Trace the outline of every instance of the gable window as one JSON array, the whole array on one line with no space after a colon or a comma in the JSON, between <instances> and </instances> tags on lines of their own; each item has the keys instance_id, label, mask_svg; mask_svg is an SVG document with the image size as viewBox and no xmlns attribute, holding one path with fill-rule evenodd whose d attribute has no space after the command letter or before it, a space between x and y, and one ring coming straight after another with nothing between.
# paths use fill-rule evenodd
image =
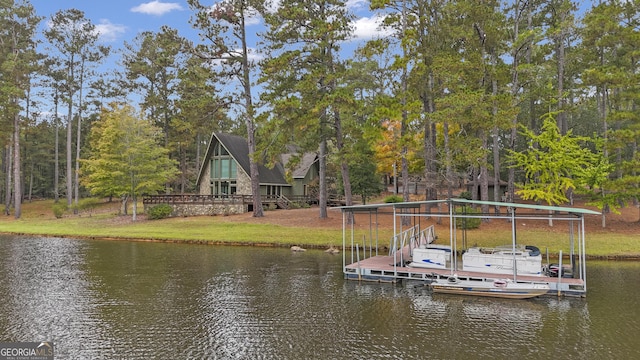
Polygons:
<instances>
[{"instance_id":1,"label":"gable window","mask_svg":"<svg viewBox=\"0 0 640 360\"><path fill-rule=\"evenodd\" d=\"M224 195L231 195L236 193L237 164L235 160L220 143L217 143L214 148L210 162L211 176L211 191L213 195L223 194Z\"/></svg>"}]
</instances>

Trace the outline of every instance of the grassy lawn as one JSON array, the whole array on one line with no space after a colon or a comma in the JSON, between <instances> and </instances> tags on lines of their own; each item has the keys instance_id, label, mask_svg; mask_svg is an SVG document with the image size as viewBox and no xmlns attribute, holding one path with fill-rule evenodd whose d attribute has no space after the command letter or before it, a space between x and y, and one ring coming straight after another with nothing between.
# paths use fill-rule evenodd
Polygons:
<instances>
[{"instance_id":1,"label":"grassy lawn","mask_svg":"<svg viewBox=\"0 0 640 360\"><path fill-rule=\"evenodd\" d=\"M16 221L11 215L0 218L0 232L7 233L115 239L136 239L170 241L184 241L240 244L261 244L277 246L304 245L312 247L328 247L342 244L342 229L313 229L313 231L305 231L297 228L271 224L251 224L236 222L226 222L223 217L210 216L171 218L160 220L154 220L131 222L131 215L118 217L118 203L102 204L90 213L86 211L76 215L68 213L61 219L54 218L52 210L53 200L45 200L23 204L23 216ZM142 206L138 205L138 210L142 211Z\"/></svg>"},{"instance_id":2,"label":"grassy lawn","mask_svg":"<svg viewBox=\"0 0 640 360\"><path fill-rule=\"evenodd\" d=\"M53 200L41 200L23 204L23 216L17 220L10 216L0 216L0 232L5 233L74 237L117 239L136 239L166 241L180 241L206 243L271 245L287 247L293 245L298 245L311 248L326 248L330 246L341 246L343 234L340 225L333 227L323 227L287 226L269 223L250 223L239 221L226 221L225 217L211 216L172 218L160 220L131 221L131 216L117 216L119 203L102 203L90 213L85 211L77 215L67 213L62 219L56 219L52 213ZM634 227L640 230L640 226L633 226L630 231L586 231L586 249L588 256L599 257L640 259L640 232L633 232ZM557 254L561 250L568 255L570 245L567 227L554 226L554 228L536 227L517 232L518 244L530 244L538 246L544 254L548 250L552 254ZM480 229L466 231L466 246L491 246L511 244L511 232L508 227L482 223ZM392 229L386 226L378 229L378 246L388 246L392 235ZM357 228L353 235L354 242L369 244L369 229ZM448 244L449 240L448 226L435 227L438 238L437 243ZM462 233L458 230L457 239L457 246L462 249ZM347 231L347 242L351 241L351 233ZM143 206L138 206L140 212Z\"/></svg>"},{"instance_id":3,"label":"grassy lawn","mask_svg":"<svg viewBox=\"0 0 640 360\"><path fill-rule=\"evenodd\" d=\"M640 260L640 235L592 232L586 232L586 254L591 257L614 258L635 258ZM548 251L553 255L558 254L561 249L564 255L569 254L570 248L570 240L568 231L557 231L530 230L518 232L517 238L518 244L530 244L539 247L543 255ZM490 247L503 245L511 243L511 232L506 230L500 230L484 231L481 229L468 231L467 235L468 239L467 244L469 246L477 245ZM577 239L575 239L576 245L577 247Z\"/></svg>"}]
</instances>

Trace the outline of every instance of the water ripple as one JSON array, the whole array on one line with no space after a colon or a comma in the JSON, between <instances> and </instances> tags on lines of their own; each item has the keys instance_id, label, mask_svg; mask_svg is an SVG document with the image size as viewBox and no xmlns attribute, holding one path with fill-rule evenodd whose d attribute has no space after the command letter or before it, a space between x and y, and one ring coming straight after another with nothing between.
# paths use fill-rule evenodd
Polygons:
<instances>
[{"instance_id":1,"label":"water ripple","mask_svg":"<svg viewBox=\"0 0 640 360\"><path fill-rule=\"evenodd\" d=\"M594 263L589 265L590 289L587 299L549 298L515 301L434 294L422 286L363 283L342 280L340 259L315 250L296 255L285 249L192 246L0 236L0 341L27 341L48 340L55 341L58 359L166 358L191 359L321 359L506 358L519 357L540 358L553 354L567 359L600 358L632 358L640 352L640 346L634 337L640 330L640 310L635 306L640 290L627 285L640 282L640 265Z\"/></svg>"}]
</instances>

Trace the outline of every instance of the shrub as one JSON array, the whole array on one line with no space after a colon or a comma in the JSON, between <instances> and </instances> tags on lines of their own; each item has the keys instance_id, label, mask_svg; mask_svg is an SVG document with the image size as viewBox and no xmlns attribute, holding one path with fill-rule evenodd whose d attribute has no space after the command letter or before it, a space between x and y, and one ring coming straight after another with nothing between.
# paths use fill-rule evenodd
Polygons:
<instances>
[{"instance_id":1,"label":"shrub","mask_svg":"<svg viewBox=\"0 0 640 360\"><path fill-rule=\"evenodd\" d=\"M68 209L67 205L59 202L60 203L54 203L52 210L54 214L54 216L58 219L62 218L64 214Z\"/></svg>"},{"instance_id":2,"label":"shrub","mask_svg":"<svg viewBox=\"0 0 640 360\"><path fill-rule=\"evenodd\" d=\"M456 218L456 227L459 229L476 229L480 227L481 223L481 218ZM481 212L470 207L464 206L461 209L456 209L455 213L458 215L469 215L480 214Z\"/></svg>"},{"instance_id":3,"label":"shrub","mask_svg":"<svg viewBox=\"0 0 640 360\"><path fill-rule=\"evenodd\" d=\"M172 214L173 210L173 209L170 205L166 204L160 204L149 208L148 213L148 218L154 220L159 219L163 219L168 217Z\"/></svg>"},{"instance_id":4,"label":"shrub","mask_svg":"<svg viewBox=\"0 0 640 360\"><path fill-rule=\"evenodd\" d=\"M396 195L390 195L383 199L384 203L397 203L402 202L404 201L402 196Z\"/></svg>"},{"instance_id":5,"label":"shrub","mask_svg":"<svg viewBox=\"0 0 640 360\"><path fill-rule=\"evenodd\" d=\"M464 199L471 200L472 198L472 196L470 192L468 191L464 191L460 193L459 198Z\"/></svg>"}]
</instances>

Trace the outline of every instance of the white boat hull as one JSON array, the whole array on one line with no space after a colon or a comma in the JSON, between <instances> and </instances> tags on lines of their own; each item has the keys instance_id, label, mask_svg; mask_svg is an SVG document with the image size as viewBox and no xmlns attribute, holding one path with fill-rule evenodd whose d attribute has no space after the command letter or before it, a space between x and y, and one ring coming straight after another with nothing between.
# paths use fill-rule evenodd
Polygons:
<instances>
[{"instance_id":1,"label":"white boat hull","mask_svg":"<svg viewBox=\"0 0 640 360\"><path fill-rule=\"evenodd\" d=\"M488 297L514 299L527 299L547 294L550 290L549 284L541 284L517 283L506 280L486 281L458 280L455 276L446 280L439 280L430 284L431 289L436 293L481 296Z\"/></svg>"},{"instance_id":2,"label":"white boat hull","mask_svg":"<svg viewBox=\"0 0 640 360\"><path fill-rule=\"evenodd\" d=\"M517 270L516 275L539 276L543 276L542 267L542 257L538 251L535 253L529 250L521 249L516 249L515 252L507 247L493 249L471 248L462 255L463 271L480 272L484 273L514 275L514 263Z\"/></svg>"},{"instance_id":3,"label":"white boat hull","mask_svg":"<svg viewBox=\"0 0 640 360\"><path fill-rule=\"evenodd\" d=\"M451 259L451 248L447 246L441 246L439 247L426 247L413 249L412 261L408 266L415 267L437 269L447 269Z\"/></svg>"}]
</instances>

